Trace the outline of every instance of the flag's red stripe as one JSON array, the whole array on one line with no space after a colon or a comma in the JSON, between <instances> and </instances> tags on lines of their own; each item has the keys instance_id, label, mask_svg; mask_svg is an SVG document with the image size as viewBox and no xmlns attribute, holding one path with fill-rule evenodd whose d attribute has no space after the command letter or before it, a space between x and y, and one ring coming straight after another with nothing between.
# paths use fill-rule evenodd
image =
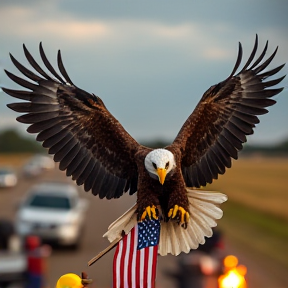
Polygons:
<instances>
[{"instance_id":1,"label":"flag's red stripe","mask_svg":"<svg viewBox=\"0 0 288 288\"><path fill-rule=\"evenodd\" d=\"M123 245L121 257L120 264L120 275L118 275L116 276L120 277L120 287L122 288L126 287L124 285L124 274L126 269L125 268L124 259L125 261L125 256L127 249L127 236L126 234L124 238L123 236Z\"/></svg>"},{"instance_id":2,"label":"flag's red stripe","mask_svg":"<svg viewBox=\"0 0 288 288\"><path fill-rule=\"evenodd\" d=\"M144 262L143 273L143 279L144 287L148 287L148 285L147 285L150 280L149 278L148 280L148 269L151 269L151 267L148 267L149 257L149 249L150 251L149 247L145 248L144 249L144 255L143 253L144 259L141 260Z\"/></svg>"},{"instance_id":3,"label":"flag's red stripe","mask_svg":"<svg viewBox=\"0 0 288 288\"><path fill-rule=\"evenodd\" d=\"M136 283L136 287L134 288L141 288L140 285L140 259L141 261L140 256L140 252L142 251L138 250L136 252L136 258L135 273Z\"/></svg>"},{"instance_id":4,"label":"flag's red stripe","mask_svg":"<svg viewBox=\"0 0 288 288\"><path fill-rule=\"evenodd\" d=\"M155 288L156 271L157 263L158 249L158 245L157 245L153 247L153 259L152 263L153 263L151 268L152 270L152 279L151 284L152 288Z\"/></svg>"},{"instance_id":5,"label":"flag's red stripe","mask_svg":"<svg viewBox=\"0 0 288 288\"><path fill-rule=\"evenodd\" d=\"M136 267L132 267L132 264L133 256L137 248L136 246L135 248L135 233L137 233L137 229L133 228L133 231L131 231L130 249L130 250L128 262L128 287L132 287L132 277L134 277L132 270ZM137 242L136 245L137 247Z\"/></svg>"},{"instance_id":6,"label":"flag's red stripe","mask_svg":"<svg viewBox=\"0 0 288 288\"><path fill-rule=\"evenodd\" d=\"M117 259L119 252L119 245L117 245L117 247L115 251L113 262L113 288L117 288Z\"/></svg>"}]
</instances>

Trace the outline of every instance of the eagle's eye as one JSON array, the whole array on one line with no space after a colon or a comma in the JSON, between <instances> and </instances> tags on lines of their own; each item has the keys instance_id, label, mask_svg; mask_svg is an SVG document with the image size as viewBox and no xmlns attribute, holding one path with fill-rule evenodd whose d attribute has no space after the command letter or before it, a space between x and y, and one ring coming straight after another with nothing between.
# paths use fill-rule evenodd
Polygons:
<instances>
[{"instance_id":1,"label":"eagle's eye","mask_svg":"<svg viewBox=\"0 0 288 288\"><path fill-rule=\"evenodd\" d=\"M153 167L156 169L157 169L157 165L153 162L152 163Z\"/></svg>"},{"instance_id":2,"label":"eagle's eye","mask_svg":"<svg viewBox=\"0 0 288 288\"><path fill-rule=\"evenodd\" d=\"M167 170L169 166L169 161L168 161L165 166L166 171Z\"/></svg>"}]
</instances>

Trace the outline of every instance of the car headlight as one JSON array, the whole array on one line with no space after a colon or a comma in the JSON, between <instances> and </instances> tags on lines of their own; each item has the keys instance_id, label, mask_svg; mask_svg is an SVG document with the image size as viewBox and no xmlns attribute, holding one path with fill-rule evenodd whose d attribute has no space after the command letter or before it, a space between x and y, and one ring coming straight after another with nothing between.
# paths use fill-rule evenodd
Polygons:
<instances>
[{"instance_id":1,"label":"car headlight","mask_svg":"<svg viewBox=\"0 0 288 288\"><path fill-rule=\"evenodd\" d=\"M73 226L78 224L78 223L77 219L70 219L66 221L65 221L60 224L62 226Z\"/></svg>"},{"instance_id":2,"label":"car headlight","mask_svg":"<svg viewBox=\"0 0 288 288\"><path fill-rule=\"evenodd\" d=\"M79 230L78 227L78 221L74 220L72 221L68 221L61 224L58 228L59 233L63 238L67 238L74 237L76 236Z\"/></svg>"},{"instance_id":3,"label":"car headlight","mask_svg":"<svg viewBox=\"0 0 288 288\"><path fill-rule=\"evenodd\" d=\"M16 177L13 175L7 175L4 177L4 181L2 181L6 184L4 185L11 186L16 185L17 181Z\"/></svg>"},{"instance_id":4,"label":"car headlight","mask_svg":"<svg viewBox=\"0 0 288 288\"><path fill-rule=\"evenodd\" d=\"M16 222L16 229L17 233L21 234L21 235L30 233L31 232L32 224L31 222L26 220L20 219Z\"/></svg>"}]
</instances>

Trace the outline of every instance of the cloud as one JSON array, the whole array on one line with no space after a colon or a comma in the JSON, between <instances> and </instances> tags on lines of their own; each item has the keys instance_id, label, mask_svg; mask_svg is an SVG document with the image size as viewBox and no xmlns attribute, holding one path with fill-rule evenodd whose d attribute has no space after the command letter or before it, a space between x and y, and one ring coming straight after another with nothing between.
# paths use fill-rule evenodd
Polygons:
<instances>
[{"instance_id":1,"label":"cloud","mask_svg":"<svg viewBox=\"0 0 288 288\"><path fill-rule=\"evenodd\" d=\"M268 56L279 45L280 49L272 63L274 66L287 62L287 18L283 8L269 9L276 4L265 0L266 6L244 1L235 12L235 5L227 1L216 4L212 1L197 3L187 1L182 5L174 4L170 1L154 2L151 10L152 1L134 2L129 5L114 1L110 2L88 1L83 5L81 1L73 0L60 1L12 0L1 3L0 16L1 21L0 30L1 43L0 52L0 64L6 69L20 75L9 59L8 52L12 53L20 62L29 66L23 54L21 44L25 43L30 52L42 66L38 48L38 42L43 41L45 51L52 65L56 67L56 51L61 48L65 68L76 84L88 91L92 91L103 98L105 103L131 133L136 136L155 135L163 130L163 136L170 137L183 123L202 94L210 85L222 80L229 75L237 57L238 41L241 41L243 48L243 64L248 58L253 48L255 33L259 35L259 54L268 38L269 42ZM138 121L130 119L144 119L147 115L145 108L149 104L149 115L156 115L161 119L166 119L169 114L176 118L164 130L161 121L155 122L153 117L148 117L141 131ZM14 84L0 71L0 79L5 87L14 88ZM264 117L276 126L278 116L270 113ZM275 105L277 112L282 106L287 107L282 99L286 95L280 95L280 105ZM1 113L11 113L2 104ZM287 117L286 111L281 111L280 115Z\"/></svg>"},{"instance_id":2,"label":"cloud","mask_svg":"<svg viewBox=\"0 0 288 288\"><path fill-rule=\"evenodd\" d=\"M218 47L214 47L212 48L208 48L204 49L202 54L204 58L209 59L215 60L216 59L226 59L231 57L235 54L230 52L232 51L231 50L225 49Z\"/></svg>"},{"instance_id":3,"label":"cloud","mask_svg":"<svg viewBox=\"0 0 288 288\"><path fill-rule=\"evenodd\" d=\"M69 19L65 17L60 19L52 19L49 17L39 17L37 10L26 7L14 6L2 8L1 19L9 24L9 19L18 19L14 21L15 24L11 23L8 29L2 25L1 34L5 36L20 36L22 37L34 35L44 35L44 37L51 36L58 38L63 38L67 40L82 40L109 35L109 29L107 25L98 21L78 21L73 19ZM30 20L34 18L34 22Z\"/></svg>"},{"instance_id":4,"label":"cloud","mask_svg":"<svg viewBox=\"0 0 288 288\"><path fill-rule=\"evenodd\" d=\"M41 35L40 41L51 43L52 38L54 43L58 43L63 50L69 44L69 50L78 48L85 53L85 49L94 49L103 51L103 53L110 49L126 52L137 51L150 51L155 50L159 51L163 50L164 54L169 52L185 55L189 59L202 57L210 60L230 58L232 54L232 50L220 48L225 46L220 44L216 47L218 40L211 38L211 30L223 31L228 29L225 25L216 25L212 28L205 24L200 22L170 23L159 22L152 19L146 21L142 19L91 19L87 20L76 18L69 14L61 14L61 18L56 12L44 14L40 13L44 8L40 5L26 7L25 6L10 6L2 7L0 14L1 20L10 24L8 29L3 25L0 26L0 32L3 37L18 39L25 39L26 44L28 39L39 39L39 35ZM49 12L53 11L53 2L49 7ZM206 46L210 48L202 50ZM12 23L10 19L14 19ZM54 15L51 19L51 14Z\"/></svg>"},{"instance_id":5,"label":"cloud","mask_svg":"<svg viewBox=\"0 0 288 288\"><path fill-rule=\"evenodd\" d=\"M89 19L78 18L75 14L57 10L57 2L43 2L35 3L29 6L10 5L2 7L0 11L0 19L9 25L0 25L0 32L2 37L26 39L37 38L41 35L41 40L50 43L52 38L54 42L61 43L61 48L67 44L72 50L71 43L74 47L82 47L93 45L99 49L105 50L111 46L128 51L141 49L142 50L156 49L162 47L169 50L174 49L190 58L191 57L195 59L195 55L203 59L210 60L220 60L231 59L235 57L234 46L226 46L226 43L235 43L235 38L239 40L244 39L251 44L251 32L243 31L234 24L227 25L227 22L219 20L212 24L205 20L187 20L184 22L172 22L152 19L134 18L102 18ZM270 28L264 27L262 30L258 31L259 35L274 35L274 38L280 41L273 41L277 43L281 42L281 46L287 46L287 40L284 40L283 33L272 27ZM282 51L280 55L284 56Z\"/></svg>"}]
</instances>

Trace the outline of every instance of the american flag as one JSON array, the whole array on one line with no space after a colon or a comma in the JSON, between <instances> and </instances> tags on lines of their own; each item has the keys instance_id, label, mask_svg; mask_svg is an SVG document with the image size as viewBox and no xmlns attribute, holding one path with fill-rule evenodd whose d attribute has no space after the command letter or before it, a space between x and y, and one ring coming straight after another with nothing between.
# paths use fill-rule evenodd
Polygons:
<instances>
[{"instance_id":1,"label":"american flag","mask_svg":"<svg viewBox=\"0 0 288 288\"><path fill-rule=\"evenodd\" d=\"M125 235L118 245L115 252L113 264L113 288L154 288L156 275L157 255L160 231L160 220L147 220L140 222L133 228L129 234Z\"/></svg>"}]
</instances>

